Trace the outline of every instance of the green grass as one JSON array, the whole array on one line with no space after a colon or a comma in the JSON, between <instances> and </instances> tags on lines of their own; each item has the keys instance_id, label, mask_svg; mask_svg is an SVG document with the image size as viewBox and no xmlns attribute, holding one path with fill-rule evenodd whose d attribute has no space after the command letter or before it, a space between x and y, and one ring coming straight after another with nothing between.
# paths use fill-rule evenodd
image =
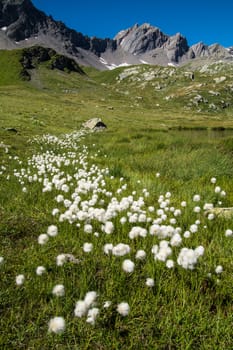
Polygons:
<instances>
[{"instance_id":1,"label":"green grass","mask_svg":"<svg viewBox=\"0 0 233 350\"><path fill-rule=\"evenodd\" d=\"M0 86L19 84L21 83L21 79L20 74L22 67L19 61L21 57L21 50L15 50L10 52L4 50L0 50Z\"/></svg>"},{"instance_id":2,"label":"green grass","mask_svg":"<svg viewBox=\"0 0 233 350\"><path fill-rule=\"evenodd\" d=\"M125 82L120 89L132 90L128 96L116 90L115 78L124 68L110 72L99 72L86 68L88 77L56 71L51 71L42 65L34 73L32 81L17 83L7 75L8 83L0 87L1 112L0 139L6 146L0 147L0 256L4 256L4 263L0 267L0 298L1 302L0 335L0 349L7 349L149 349L177 350L184 349L232 349L232 295L232 256L233 250L232 237L225 237L225 229L232 229L233 221L216 218L210 222L203 212L199 214L193 212L194 207L198 205L202 208L206 202L225 207L233 207L232 179L233 175L233 145L232 122L229 111L216 114L182 110L182 100L176 103L161 102L161 108L154 108L153 99L162 101L160 95L165 96L168 90L156 93L151 85L141 91ZM134 209L127 209L111 219L115 227L114 232L109 235L102 233L100 221L92 220L93 232L100 232L99 237L84 232L84 222L62 222L51 214L53 208L59 208L62 214L66 209L53 199L62 192L55 188L50 192L42 192L44 177L51 179L57 172L63 171L61 177L69 177L70 191L62 194L69 200L77 185L76 173L82 166L82 155L83 145L89 150L86 160L88 170L94 164L99 169L110 169L107 173L102 172L107 191L117 198L131 195L135 191L134 198L144 197L146 215L155 220L159 196L171 191L171 207L182 209L182 215L176 217L176 227L181 227L182 235L196 220L200 220L199 230L188 239L183 238L182 246L173 248L174 269L168 269L162 261L154 261L150 248L161 241L155 236L140 237L132 241L127 235L133 226L141 226L149 229L150 223L132 223L120 224L120 218ZM62 135L80 129L82 121L99 115L108 126L107 131L87 135L77 143L81 147L59 146L42 141L31 143L30 139L50 133L62 139ZM98 292L97 306L101 309L94 326L87 324L85 318L74 317L75 303L91 290ZM34 154L44 155L51 153L72 160L68 165L53 163L54 169L46 168L46 174L37 175L43 180L30 182L25 174L38 174L38 170L33 166L32 158ZM194 248L202 244L206 252L199 259L193 271L184 269L176 263L180 249L185 246ZM115 245L121 242L129 244L132 252L124 257L107 256L103 252L104 244L111 243ZM48 332L48 321L55 316L64 316L67 329L61 335ZM45 233L50 224L57 225L59 234L41 246L37 241L40 234ZM61 267L56 266L56 256L62 253L70 253L80 260L80 264L68 263ZM124 318L116 312L117 304L123 301L129 302L131 312ZM130 274L123 272L121 265L125 257L135 261L135 271ZM65 296L60 298L51 295L53 287L59 283L65 285ZM97 207L106 208L111 197L100 191ZM227 192L226 198L214 192L215 185L210 182L212 176L217 178L217 185ZM135 254L138 249L144 249L148 255L144 261L136 261ZM17 274L25 274L25 283L20 287L15 284ZM84 253L82 246L86 241L93 244L92 253ZM47 273L37 277L35 270L38 265L45 266ZM147 277L154 278L155 284L153 288L146 287L145 282ZM91 199L93 190L80 195L82 201ZM190 83L181 77L178 82L182 88ZM103 309L103 303L107 300L113 301L109 309ZM219 265L223 266L223 273L217 276L215 268ZM193 196L198 193L201 197L200 203L193 202ZM116 192L124 183L128 187L120 193ZM174 84L169 77L170 85L166 88L174 91ZM167 212L168 218L163 224L168 224L173 212ZM22 174L21 180L14 176L15 171ZM182 200L187 202L187 208L181 208ZM17 128L16 134L6 128ZM147 210L151 206L155 207L154 213ZM222 126L230 130L212 129ZM145 188L149 193L148 197L143 195ZM96 170L88 178L92 180ZM144 98L135 100L136 95ZM26 186L27 192L21 191Z\"/></svg>"}]
</instances>

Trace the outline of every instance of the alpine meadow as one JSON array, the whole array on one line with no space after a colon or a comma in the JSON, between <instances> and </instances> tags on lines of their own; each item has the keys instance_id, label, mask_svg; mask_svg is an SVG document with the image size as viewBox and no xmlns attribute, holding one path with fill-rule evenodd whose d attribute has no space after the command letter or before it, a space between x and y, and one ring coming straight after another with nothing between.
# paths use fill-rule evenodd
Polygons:
<instances>
[{"instance_id":1,"label":"alpine meadow","mask_svg":"<svg viewBox=\"0 0 233 350\"><path fill-rule=\"evenodd\" d=\"M16 349L101 350L231 350L233 346L233 100L233 60L202 58L182 64L156 65L144 63L99 70L89 65L79 65L77 61L50 48L37 45L0 51L0 298L1 302L0 333L0 348L4 350ZM99 117L107 128L84 128L85 121Z\"/></svg>"}]
</instances>

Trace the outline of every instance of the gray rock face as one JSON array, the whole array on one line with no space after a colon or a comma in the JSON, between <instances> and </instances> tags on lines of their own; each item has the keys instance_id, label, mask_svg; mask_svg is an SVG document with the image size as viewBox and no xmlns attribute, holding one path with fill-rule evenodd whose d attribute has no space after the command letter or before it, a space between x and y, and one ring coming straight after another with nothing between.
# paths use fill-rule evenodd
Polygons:
<instances>
[{"instance_id":1,"label":"gray rock face","mask_svg":"<svg viewBox=\"0 0 233 350\"><path fill-rule=\"evenodd\" d=\"M186 54L189 49L189 47L186 38L184 37L179 33L178 33L175 35L170 37L166 42L163 47L167 52L168 59L172 62L174 62L178 63L182 57L182 56Z\"/></svg>"},{"instance_id":2,"label":"gray rock face","mask_svg":"<svg viewBox=\"0 0 233 350\"><path fill-rule=\"evenodd\" d=\"M156 52L156 50L161 52L161 48L164 52L167 57L168 61L173 62L179 62L181 57L188 51L189 47L186 39L179 33L171 37L161 32L159 28L151 26L152 25L146 23L140 26L136 25L117 34L114 39L116 40L118 46L120 46L123 51L130 53L134 55L141 55L153 51L154 58L160 52Z\"/></svg>"},{"instance_id":3,"label":"gray rock face","mask_svg":"<svg viewBox=\"0 0 233 350\"><path fill-rule=\"evenodd\" d=\"M107 126L105 125L101 119L102 118L93 118L83 123L82 126L86 129L88 129L94 131L101 131L105 129L106 129Z\"/></svg>"},{"instance_id":4,"label":"gray rock face","mask_svg":"<svg viewBox=\"0 0 233 350\"><path fill-rule=\"evenodd\" d=\"M225 48L218 44L215 44L208 46L201 42L198 43L190 47L186 55L187 59L204 58L209 58L218 60L223 59L227 59L231 58L231 51Z\"/></svg>"},{"instance_id":5,"label":"gray rock face","mask_svg":"<svg viewBox=\"0 0 233 350\"><path fill-rule=\"evenodd\" d=\"M154 27L147 23L140 26L136 24L136 25L128 29L123 31L118 34L114 38L119 46L125 51L134 54L142 54L148 51L150 51L162 46L168 39L169 37L161 32L157 27Z\"/></svg>"},{"instance_id":6,"label":"gray rock face","mask_svg":"<svg viewBox=\"0 0 233 350\"><path fill-rule=\"evenodd\" d=\"M209 55L209 53L208 46L201 42L198 43L190 47L188 54L188 57L192 59L198 57L210 56Z\"/></svg>"},{"instance_id":7,"label":"gray rock face","mask_svg":"<svg viewBox=\"0 0 233 350\"><path fill-rule=\"evenodd\" d=\"M39 29L45 22L45 17L44 13L36 9L30 1L31 0L3 0L0 5L0 27L7 27L6 32L7 36L13 40L18 41L23 40L34 34L38 33ZM29 18L29 13L30 15L30 21Z\"/></svg>"}]
</instances>

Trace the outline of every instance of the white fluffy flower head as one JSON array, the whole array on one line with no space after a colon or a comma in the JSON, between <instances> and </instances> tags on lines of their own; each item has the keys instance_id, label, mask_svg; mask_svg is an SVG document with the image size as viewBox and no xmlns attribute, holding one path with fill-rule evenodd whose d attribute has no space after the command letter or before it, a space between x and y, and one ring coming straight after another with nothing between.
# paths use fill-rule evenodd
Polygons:
<instances>
[{"instance_id":1,"label":"white fluffy flower head","mask_svg":"<svg viewBox=\"0 0 233 350\"><path fill-rule=\"evenodd\" d=\"M74 312L75 316L80 318L87 314L88 310L88 307L84 300L79 300L76 304Z\"/></svg>"},{"instance_id":2,"label":"white fluffy flower head","mask_svg":"<svg viewBox=\"0 0 233 350\"><path fill-rule=\"evenodd\" d=\"M215 269L216 274L221 274L223 271L223 267L220 265L218 265Z\"/></svg>"},{"instance_id":3,"label":"white fluffy flower head","mask_svg":"<svg viewBox=\"0 0 233 350\"><path fill-rule=\"evenodd\" d=\"M174 261L172 259L168 259L166 262L166 267L170 269L172 269L174 266Z\"/></svg>"},{"instance_id":4,"label":"white fluffy flower head","mask_svg":"<svg viewBox=\"0 0 233 350\"><path fill-rule=\"evenodd\" d=\"M136 253L136 254L135 258L139 260L141 260L145 259L146 256L146 252L143 250L138 250Z\"/></svg>"},{"instance_id":5,"label":"white fluffy flower head","mask_svg":"<svg viewBox=\"0 0 233 350\"><path fill-rule=\"evenodd\" d=\"M134 262L129 259L127 259L123 261L122 266L123 270L128 273L132 273L134 270L135 266Z\"/></svg>"},{"instance_id":6,"label":"white fluffy flower head","mask_svg":"<svg viewBox=\"0 0 233 350\"><path fill-rule=\"evenodd\" d=\"M94 305L95 302L97 298L97 293L94 291L90 291L86 293L84 300L88 308Z\"/></svg>"},{"instance_id":7,"label":"white fluffy flower head","mask_svg":"<svg viewBox=\"0 0 233 350\"><path fill-rule=\"evenodd\" d=\"M147 278L146 281L146 285L149 287L153 287L155 284L154 279L150 278Z\"/></svg>"},{"instance_id":8,"label":"white fluffy flower head","mask_svg":"<svg viewBox=\"0 0 233 350\"><path fill-rule=\"evenodd\" d=\"M94 325L96 320L96 316L97 317L99 313L99 309L95 307L93 308L88 311L87 318L86 322L92 324L90 325Z\"/></svg>"},{"instance_id":9,"label":"white fluffy flower head","mask_svg":"<svg viewBox=\"0 0 233 350\"><path fill-rule=\"evenodd\" d=\"M61 297L65 295L65 290L64 285L60 284L59 284L55 286L54 287L52 291L52 294L58 297Z\"/></svg>"},{"instance_id":10,"label":"white fluffy flower head","mask_svg":"<svg viewBox=\"0 0 233 350\"><path fill-rule=\"evenodd\" d=\"M41 266L38 266L36 269L36 273L39 277L40 276L46 272L46 271L45 267Z\"/></svg>"},{"instance_id":11,"label":"white fluffy flower head","mask_svg":"<svg viewBox=\"0 0 233 350\"><path fill-rule=\"evenodd\" d=\"M127 316L129 314L130 310L129 304L126 302L120 302L122 303L118 304L117 308L117 312L121 315L123 316Z\"/></svg>"},{"instance_id":12,"label":"white fluffy flower head","mask_svg":"<svg viewBox=\"0 0 233 350\"><path fill-rule=\"evenodd\" d=\"M23 285L23 284L25 280L25 276L22 274L18 275L16 277L16 284L19 286Z\"/></svg>"},{"instance_id":13,"label":"white fluffy flower head","mask_svg":"<svg viewBox=\"0 0 233 350\"><path fill-rule=\"evenodd\" d=\"M130 246L126 244L122 243L120 243L118 244L112 248L112 254L115 256L123 256L129 253L130 251Z\"/></svg>"},{"instance_id":14,"label":"white fluffy flower head","mask_svg":"<svg viewBox=\"0 0 233 350\"><path fill-rule=\"evenodd\" d=\"M49 236L46 234L43 234L39 235L38 239L38 243L41 245L43 245L47 243L49 239Z\"/></svg>"},{"instance_id":15,"label":"white fluffy flower head","mask_svg":"<svg viewBox=\"0 0 233 350\"><path fill-rule=\"evenodd\" d=\"M49 322L49 332L53 332L57 334L59 334L63 332L64 332L65 328L65 321L63 317L56 317L52 318Z\"/></svg>"},{"instance_id":16,"label":"white fluffy flower head","mask_svg":"<svg viewBox=\"0 0 233 350\"><path fill-rule=\"evenodd\" d=\"M56 257L56 262L57 266L62 266L67 260L67 258L65 254L61 254Z\"/></svg>"},{"instance_id":17,"label":"white fluffy flower head","mask_svg":"<svg viewBox=\"0 0 233 350\"><path fill-rule=\"evenodd\" d=\"M200 200L200 195L199 194L195 194L193 197L193 201L195 202L199 202Z\"/></svg>"},{"instance_id":18,"label":"white fluffy flower head","mask_svg":"<svg viewBox=\"0 0 233 350\"><path fill-rule=\"evenodd\" d=\"M106 243L103 248L105 254L108 255L112 252L113 246L114 245L110 243Z\"/></svg>"},{"instance_id":19,"label":"white fluffy flower head","mask_svg":"<svg viewBox=\"0 0 233 350\"><path fill-rule=\"evenodd\" d=\"M228 237L232 236L233 232L231 229L227 229L225 232L225 236Z\"/></svg>"},{"instance_id":20,"label":"white fluffy flower head","mask_svg":"<svg viewBox=\"0 0 233 350\"><path fill-rule=\"evenodd\" d=\"M83 247L83 251L87 253L91 252L93 248L93 244L91 243L86 243L88 242L84 243Z\"/></svg>"},{"instance_id":21,"label":"white fluffy flower head","mask_svg":"<svg viewBox=\"0 0 233 350\"><path fill-rule=\"evenodd\" d=\"M54 237L58 234L58 230L57 226L53 225L50 225L47 230L47 234L52 237Z\"/></svg>"}]
</instances>

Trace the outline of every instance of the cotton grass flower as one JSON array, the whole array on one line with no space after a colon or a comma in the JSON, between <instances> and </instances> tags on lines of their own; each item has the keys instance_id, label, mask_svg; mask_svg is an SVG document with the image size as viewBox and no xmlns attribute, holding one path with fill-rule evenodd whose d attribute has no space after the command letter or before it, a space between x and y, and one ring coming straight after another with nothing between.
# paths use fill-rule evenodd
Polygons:
<instances>
[{"instance_id":1,"label":"cotton grass flower","mask_svg":"<svg viewBox=\"0 0 233 350\"><path fill-rule=\"evenodd\" d=\"M39 276L43 275L46 271L45 267L43 266L38 266L36 269L36 274Z\"/></svg>"},{"instance_id":2,"label":"cotton grass flower","mask_svg":"<svg viewBox=\"0 0 233 350\"><path fill-rule=\"evenodd\" d=\"M88 311L88 307L84 300L79 300L76 304L74 312L75 316L80 318L86 315Z\"/></svg>"},{"instance_id":3,"label":"cotton grass flower","mask_svg":"<svg viewBox=\"0 0 233 350\"><path fill-rule=\"evenodd\" d=\"M83 247L83 251L87 253L91 252L93 248L93 244L91 243L86 243L88 242L84 243Z\"/></svg>"},{"instance_id":4,"label":"cotton grass flower","mask_svg":"<svg viewBox=\"0 0 233 350\"><path fill-rule=\"evenodd\" d=\"M174 216L176 217L181 215L181 210L180 209L176 209L174 212Z\"/></svg>"},{"instance_id":5,"label":"cotton grass flower","mask_svg":"<svg viewBox=\"0 0 233 350\"><path fill-rule=\"evenodd\" d=\"M97 294L95 291L91 291L86 293L84 300L79 300L76 304L74 312L75 316L80 318L86 315L87 314L89 309L94 306L97 298Z\"/></svg>"},{"instance_id":6,"label":"cotton grass flower","mask_svg":"<svg viewBox=\"0 0 233 350\"><path fill-rule=\"evenodd\" d=\"M154 245L151 250L154 255L154 259L155 261L157 260L165 262L169 255L170 256L172 254L172 250L170 246L169 248L169 242L165 240L161 240L163 241L160 241L159 246L158 245Z\"/></svg>"},{"instance_id":7,"label":"cotton grass flower","mask_svg":"<svg viewBox=\"0 0 233 350\"><path fill-rule=\"evenodd\" d=\"M86 304L88 308L94 305L95 302L97 298L97 293L94 291L90 291L88 292L87 292L85 296L84 301Z\"/></svg>"},{"instance_id":8,"label":"cotton grass flower","mask_svg":"<svg viewBox=\"0 0 233 350\"><path fill-rule=\"evenodd\" d=\"M117 312L121 315L125 317L126 316L129 314L130 310L129 304L126 302L122 302L118 304L117 307Z\"/></svg>"},{"instance_id":9,"label":"cotton grass flower","mask_svg":"<svg viewBox=\"0 0 233 350\"><path fill-rule=\"evenodd\" d=\"M212 221L215 217L214 213L209 213L207 217L209 221Z\"/></svg>"},{"instance_id":10,"label":"cotton grass flower","mask_svg":"<svg viewBox=\"0 0 233 350\"><path fill-rule=\"evenodd\" d=\"M146 252L143 250L138 250L136 253L135 257L137 260L141 260L145 259L146 255Z\"/></svg>"},{"instance_id":11,"label":"cotton grass flower","mask_svg":"<svg viewBox=\"0 0 233 350\"><path fill-rule=\"evenodd\" d=\"M212 177L210 181L212 184L215 184L217 180L215 177Z\"/></svg>"},{"instance_id":12,"label":"cotton grass flower","mask_svg":"<svg viewBox=\"0 0 233 350\"><path fill-rule=\"evenodd\" d=\"M195 248L194 252L197 257L200 258L198 257L203 256L205 250L203 246L197 246L199 247Z\"/></svg>"},{"instance_id":13,"label":"cotton grass flower","mask_svg":"<svg viewBox=\"0 0 233 350\"><path fill-rule=\"evenodd\" d=\"M105 301L103 305L104 308L109 308L111 306L112 302L110 301Z\"/></svg>"},{"instance_id":14,"label":"cotton grass flower","mask_svg":"<svg viewBox=\"0 0 233 350\"><path fill-rule=\"evenodd\" d=\"M195 202L199 202L200 200L200 195L199 194L195 194L193 197L193 201Z\"/></svg>"},{"instance_id":15,"label":"cotton grass flower","mask_svg":"<svg viewBox=\"0 0 233 350\"><path fill-rule=\"evenodd\" d=\"M103 248L105 254L108 255L112 252L113 246L114 245L110 243L106 243Z\"/></svg>"},{"instance_id":16,"label":"cotton grass flower","mask_svg":"<svg viewBox=\"0 0 233 350\"><path fill-rule=\"evenodd\" d=\"M170 245L175 247L179 246L182 242L182 238L179 233L177 233L173 235L170 241Z\"/></svg>"},{"instance_id":17,"label":"cotton grass flower","mask_svg":"<svg viewBox=\"0 0 233 350\"><path fill-rule=\"evenodd\" d=\"M193 210L195 213L200 213L201 209L199 206L195 206Z\"/></svg>"},{"instance_id":18,"label":"cotton grass flower","mask_svg":"<svg viewBox=\"0 0 233 350\"><path fill-rule=\"evenodd\" d=\"M56 203L60 203L64 201L64 196L61 194L60 194L54 199L58 202Z\"/></svg>"},{"instance_id":19,"label":"cotton grass flower","mask_svg":"<svg viewBox=\"0 0 233 350\"><path fill-rule=\"evenodd\" d=\"M126 217L122 217L120 220L120 222L123 226L127 221L127 218Z\"/></svg>"},{"instance_id":20,"label":"cotton grass flower","mask_svg":"<svg viewBox=\"0 0 233 350\"><path fill-rule=\"evenodd\" d=\"M52 211L52 216L57 216L55 215L59 214L59 209L58 208L54 208Z\"/></svg>"},{"instance_id":21,"label":"cotton grass flower","mask_svg":"<svg viewBox=\"0 0 233 350\"><path fill-rule=\"evenodd\" d=\"M154 287L155 284L154 279L150 278L147 278L146 281L146 286L150 287Z\"/></svg>"},{"instance_id":22,"label":"cotton grass flower","mask_svg":"<svg viewBox=\"0 0 233 350\"><path fill-rule=\"evenodd\" d=\"M190 238L191 236L191 232L189 231L185 231L184 234L184 238Z\"/></svg>"},{"instance_id":23,"label":"cotton grass flower","mask_svg":"<svg viewBox=\"0 0 233 350\"><path fill-rule=\"evenodd\" d=\"M112 254L115 256L123 256L131 252L129 251L131 250L129 245L122 243L120 243L118 244L112 248Z\"/></svg>"},{"instance_id":24,"label":"cotton grass flower","mask_svg":"<svg viewBox=\"0 0 233 350\"><path fill-rule=\"evenodd\" d=\"M46 234L43 234L39 235L38 239L38 243L41 245L43 245L47 243L49 239L49 236Z\"/></svg>"},{"instance_id":25,"label":"cotton grass flower","mask_svg":"<svg viewBox=\"0 0 233 350\"><path fill-rule=\"evenodd\" d=\"M56 317L52 318L49 322L49 332L52 332L58 334L63 333L65 329L65 321L63 317Z\"/></svg>"},{"instance_id":26,"label":"cotton grass flower","mask_svg":"<svg viewBox=\"0 0 233 350\"><path fill-rule=\"evenodd\" d=\"M221 274L223 271L223 267L220 265L218 265L215 269L215 273L217 274Z\"/></svg>"},{"instance_id":27,"label":"cotton grass flower","mask_svg":"<svg viewBox=\"0 0 233 350\"><path fill-rule=\"evenodd\" d=\"M1 266L4 262L4 259L1 255L0 257L0 264Z\"/></svg>"},{"instance_id":28,"label":"cotton grass flower","mask_svg":"<svg viewBox=\"0 0 233 350\"><path fill-rule=\"evenodd\" d=\"M23 285L24 281L25 283L25 276L22 274L18 275L16 277L16 285L20 286Z\"/></svg>"},{"instance_id":29,"label":"cotton grass flower","mask_svg":"<svg viewBox=\"0 0 233 350\"><path fill-rule=\"evenodd\" d=\"M205 203L203 207L204 210L209 210L213 209L214 206L213 203Z\"/></svg>"},{"instance_id":30,"label":"cotton grass flower","mask_svg":"<svg viewBox=\"0 0 233 350\"><path fill-rule=\"evenodd\" d=\"M107 234L109 234L113 233L114 229L114 226L112 222L111 221L107 221L104 226L104 227L103 231Z\"/></svg>"},{"instance_id":31,"label":"cotton grass flower","mask_svg":"<svg viewBox=\"0 0 233 350\"><path fill-rule=\"evenodd\" d=\"M57 226L53 225L50 225L47 230L47 234L51 237L53 237L57 236L58 232L58 230Z\"/></svg>"},{"instance_id":32,"label":"cotton grass flower","mask_svg":"<svg viewBox=\"0 0 233 350\"><path fill-rule=\"evenodd\" d=\"M166 262L166 266L168 269L172 269L174 266L174 261L172 259L168 259Z\"/></svg>"},{"instance_id":33,"label":"cotton grass flower","mask_svg":"<svg viewBox=\"0 0 233 350\"><path fill-rule=\"evenodd\" d=\"M65 290L64 285L60 284L57 285L53 287L55 288L53 288L52 293L54 296L61 297L65 295Z\"/></svg>"},{"instance_id":34,"label":"cotton grass flower","mask_svg":"<svg viewBox=\"0 0 233 350\"><path fill-rule=\"evenodd\" d=\"M84 227L84 232L90 234L92 233L93 229L92 225L90 224L85 224Z\"/></svg>"},{"instance_id":35,"label":"cotton grass flower","mask_svg":"<svg viewBox=\"0 0 233 350\"><path fill-rule=\"evenodd\" d=\"M146 237L147 233L147 230L139 226L134 226L129 233L129 237L130 239L134 239L138 237Z\"/></svg>"},{"instance_id":36,"label":"cotton grass flower","mask_svg":"<svg viewBox=\"0 0 233 350\"><path fill-rule=\"evenodd\" d=\"M86 322L92 324L90 325L94 325L96 320L97 315L98 317L99 312L99 308L95 308L97 307L93 308L88 311L87 318Z\"/></svg>"},{"instance_id":37,"label":"cotton grass flower","mask_svg":"<svg viewBox=\"0 0 233 350\"><path fill-rule=\"evenodd\" d=\"M233 232L231 229L227 229L225 232L225 236L228 237L232 236Z\"/></svg>"},{"instance_id":38,"label":"cotton grass flower","mask_svg":"<svg viewBox=\"0 0 233 350\"><path fill-rule=\"evenodd\" d=\"M59 254L56 258L56 262L57 266L61 266L64 265L64 264L67 260L67 258L65 254Z\"/></svg>"},{"instance_id":39,"label":"cotton grass flower","mask_svg":"<svg viewBox=\"0 0 233 350\"><path fill-rule=\"evenodd\" d=\"M194 224L192 224L189 229L190 232L192 233L196 233L198 230L198 225Z\"/></svg>"},{"instance_id":40,"label":"cotton grass flower","mask_svg":"<svg viewBox=\"0 0 233 350\"><path fill-rule=\"evenodd\" d=\"M198 258L204 254L204 248L201 246L200 246L195 249L196 250L187 248L186 247L182 248L177 259L177 263L185 269L188 269L193 270L198 260Z\"/></svg>"},{"instance_id":41,"label":"cotton grass flower","mask_svg":"<svg viewBox=\"0 0 233 350\"><path fill-rule=\"evenodd\" d=\"M134 262L129 259L125 259L127 260L124 260L122 264L122 268L125 272L130 273L132 273L134 270L135 266Z\"/></svg>"}]
</instances>

